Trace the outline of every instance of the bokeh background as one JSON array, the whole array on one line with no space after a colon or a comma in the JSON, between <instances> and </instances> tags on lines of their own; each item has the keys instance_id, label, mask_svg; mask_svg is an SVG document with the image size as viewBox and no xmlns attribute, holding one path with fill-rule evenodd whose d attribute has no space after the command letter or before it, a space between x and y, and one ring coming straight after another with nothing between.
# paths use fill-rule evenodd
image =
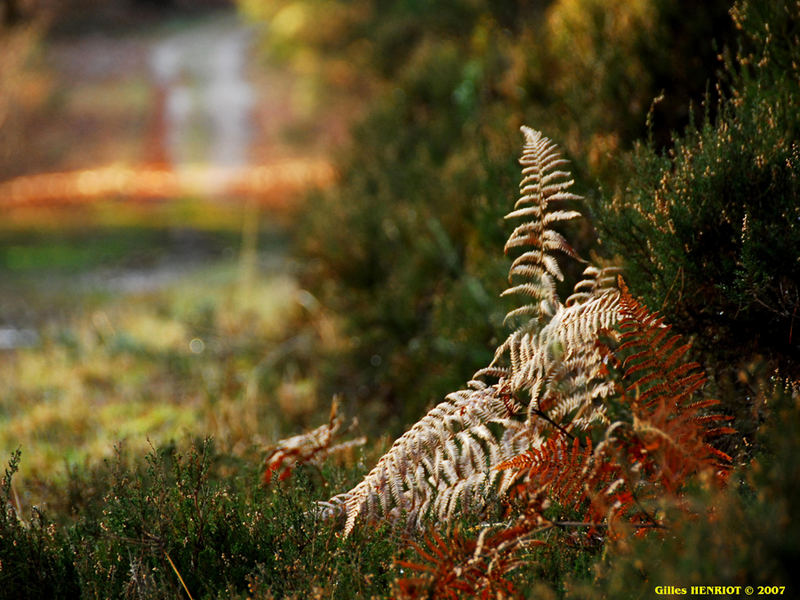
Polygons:
<instances>
[{"instance_id":1,"label":"bokeh background","mask_svg":"<svg viewBox=\"0 0 800 600\"><path fill-rule=\"evenodd\" d=\"M18 446L24 449L23 473L47 476L69 464L108 455L117 440L128 439L137 444L214 431L232 445L253 443L259 433L275 437L283 425L269 416L261 386L279 345L286 342L304 301L287 248L294 204L307 188L330 183L333 173L327 154L346 132L345 107L332 126L322 121L327 109L317 105L288 70L268 65L261 47L266 24L242 16L231 2L22 2L3 2L0 59L0 362L2 385L0 445L6 454ZM304 377L290 370L268 386L300 391L297 409L288 399L290 421L311 411Z\"/></svg>"}]
</instances>

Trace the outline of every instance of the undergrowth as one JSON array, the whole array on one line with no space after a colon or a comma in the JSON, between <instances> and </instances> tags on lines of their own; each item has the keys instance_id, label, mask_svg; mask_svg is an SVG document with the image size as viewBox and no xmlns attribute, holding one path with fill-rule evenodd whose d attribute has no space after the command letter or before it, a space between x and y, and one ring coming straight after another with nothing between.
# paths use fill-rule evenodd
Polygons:
<instances>
[{"instance_id":1,"label":"undergrowth","mask_svg":"<svg viewBox=\"0 0 800 600\"><path fill-rule=\"evenodd\" d=\"M12 455L3 483L1 500L4 507L0 527L0 596L10 598L176 598L188 593L194 598L274 598L315 596L340 598L369 597L384 594L395 572L391 558L399 549L400 539L386 527L364 530L344 541L332 523L323 523L310 508L332 488L352 482L356 472L328 465L319 471L296 471L291 486L254 486L259 477L251 462L218 451L209 439L186 444L159 446L143 456L118 446L114 456L89 471L71 471L66 485L50 489L46 501L48 508L23 508L16 503L12 479L19 462L19 452Z\"/></svg>"},{"instance_id":2,"label":"undergrowth","mask_svg":"<svg viewBox=\"0 0 800 600\"><path fill-rule=\"evenodd\" d=\"M338 534L340 523L321 521L313 510L314 501L357 482L364 467L342 468L328 462L321 469L298 467L289 485L257 486L261 465L219 452L211 440L155 447L144 457L119 445L113 457L89 470L71 472L68 485L50 489L43 507L20 507L12 484L20 453L11 456L0 490L4 510L0 516L0 598L174 598L178 597L209 598L357 598L388 597L406 588L392 588L395 578L408 578L433 555L456 554L461 546L474 549L484 518L503 518L502 502L481 516L463 516L453 526L456 538L437 538L384 525L356 528L348 539ZM506 576L520 598L650 598L656 585L705 585L710 581L733 585L786 585L798 556L796 524L797 496L792 486L799 467L794 439L800 408L792 395L778 387L766 398L771 414L758 436L760 451L753 464L733 472L728 489L707 488L701 480L689 486L687 497L692 518L675 519L677 507L664 507L672 524L668 535L618 539L606 547L579 528L554 528L537 544L526 545L516 557L519 566ZM544 513L548 519L564 514L556 504Z\"/></svg>"}]
</instances>

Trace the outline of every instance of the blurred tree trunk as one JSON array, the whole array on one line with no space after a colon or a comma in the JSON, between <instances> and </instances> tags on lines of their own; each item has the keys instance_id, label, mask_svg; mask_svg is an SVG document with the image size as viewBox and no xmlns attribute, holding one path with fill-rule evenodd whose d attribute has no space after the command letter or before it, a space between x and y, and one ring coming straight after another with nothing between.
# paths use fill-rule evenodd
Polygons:
<instances>
[{"instance_id":1,"label":"blurred tree trunk","mask_svg":"<svg viewBox=\"0 0 800 600\"><path fill-rule=\"evenodd\" d=\"M0 22L4 28L12 27L18 24L22 21L22 12L20 4L20 0L0 0L2 3L2 10L0 13Z\"/></svg>"}]
</instances>

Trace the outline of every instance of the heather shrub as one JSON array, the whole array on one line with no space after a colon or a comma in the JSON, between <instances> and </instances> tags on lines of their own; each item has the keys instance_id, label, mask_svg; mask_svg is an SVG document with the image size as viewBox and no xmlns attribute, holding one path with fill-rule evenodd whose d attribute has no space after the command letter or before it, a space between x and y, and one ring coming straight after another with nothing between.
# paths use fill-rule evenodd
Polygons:
<instances>
[{"instance_id":1,"label":"heather shrub","mask_svg":"<svg viewBox=\"0 0 800 600\"><path fill-rule=\"evenodd\" d=\"M13 477L19 466L20 452L16 451L11 456L0 486L0 596L11 598L63 598L78 597L80 590L78 576L72 561L73 554L63 530L57 529L44 512L36 507L32 507L29 518L22 514L17 494L13 487Z\"/></svg>"},{"instance_id":2,"label":"heather shrub","mask_svg":"<svg viewBox=\"0 0 800 600\"><path fill-rule=\"evenodd\" d=\"M800 16L796 3L776 3L768 8L741 2L732 11L743 33L736 61L728 60L731 93L721 93L715 103L716 118L707 113L698 125L691 125L661 153L650 142L639 145L630 158L629 178L593 206L605 248L622 259L633 285L653 306L659 306L680 331L694 335L697 349L733 411L742 419L741 428L750 435L758 424L753 402L759 378L776 367L783 376L797 380L800 349L795 329L800 297L800 197L798 130L798 74L788 57L797 55L800 45L788 22L796 25Z\"/></svg>"},{"instance_id":3,"label":"heather shrub","mask_svg":"<svg viewBox=\"0 0 800 600\"><path fill-rule=\"evenodd\" d=\"M71 468L65 485L49 486L45 495L48 508L33 508L30 521L16 514L11 483L20 455L13 455L1 488L4 511L0 519L0 597L15 598L174 598L189 593L195 598L287 597L315 592L341 598L366 597L385 594L392 577L391 557L397 550L398 539L383 528L362 531L351 539L341 540L331 523L322 522L312 509L312 501L329 494L328 488L346 485L359 473L325 464L321 471L297 469L290 486L259 486L260 464L218 452L209 440L182 445L166 444L140 456L119 446L114 457L91 468Z\"/></svg>"},{"instance_id":4,"label":"heather shrub","mask_svg":"<svg viewBox=\"0 0 800 600\"><path fill-rule=\"evenodd\" d=\"M669 535L636 540L610 547L608 553L594 568L595 581L590 586L573 578L572 587L577 598L651 598L657 586L690 587L704 585L711 580L717 585L746 586L784 586L784 594L790 593L794 567L799 555L797 524L792 517L798 509L798 494L791 483L800 475L795 432L799 426L800 408L797 395L779 383L774 382L763 390L760 400L769 406L769 415L753 440L759 449L751 461L732 474L730 486L722 490L709 488L705 480L696 481L690 492L692 514L674 522Z\"/></svg>"}]
</instances>

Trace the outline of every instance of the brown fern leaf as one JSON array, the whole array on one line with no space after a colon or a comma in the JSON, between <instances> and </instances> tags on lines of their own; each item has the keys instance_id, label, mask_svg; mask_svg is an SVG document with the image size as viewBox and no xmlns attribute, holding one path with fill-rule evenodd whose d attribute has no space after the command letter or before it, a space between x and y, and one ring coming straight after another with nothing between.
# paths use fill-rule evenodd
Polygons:
<instances>
[{"instance_id":1,"label":"brown fern leaf","mask_svg":"<svg viewBox=\"0 0 800 600\"><path fill-rule=\"evenodd\" d=\"M319 465L328 457L334 454L341 453L365 444L367 439L362 437L351 440L334 443L347 432L341 430L344 420L338 413L338 402L335 397L331 406L329 422L315 429L280 441L271 448L265 462L265 469L263 475L263 482L269 485L276 473L280 482L290 477L295 467L299 464L310 464Z\"/></svg>"},{"instance_id":2,"label":"brown fern leaf","mask_svg":"<svg viewBox=\"0 0 800 600\"><path fill-rule=\"evenodd\" d=\"M457 392L435 407L392 445L390 449L360 483L351 490L319 505L324 517L345 513L344 535L351 532L358 518L404 518L411 525L419 527L427 516L431 515L440 521L451 522L457 509L480 504L490 490L504 490L511 475L493 470L494 465L519 452L530 443L526 430L514 416L521 408L494 386L487 386L481 382L474 382L474 389Z\"/></svg>"},{"instance_id":3,"label":"brown fern leaf","mask_svg":"<svg viewBox=\"0 0 800 600\"><path fill-rule=\"evenodd\" d=\"M555 144L540 133L523 126L525 141L522 157L521 196L507 219L526 219L512 233L504 250L520 252L512 262L508 279L518 284L506 290L503 295L519 293L533 297L535 302L511 311L506 318L524 315L530 318L500 345L491 364L474 375L468 389L450 395L403 435L355 488L318 505L324 515L346 515L344 534L349 534L358 518L403 517L419 527L428 514L445 523L452 522L456 510L485 501L487 491L503 492L513 479L511 472L492 468L528 447L536 447L553 431L585 430L607 422L603 402L614 390L596 342L600 332L615 326L618 318L619 292L609 285L612 271L588 268L566 307L559 300L554 283L564 278L556 257L559 253L580 260L561 234L550 227L581 215L574 210L551 210L553 203L580 199L568 191L573 183ZM480 379L495 379L493 386Z\"/></svg>"},{"instance_id":4,"label":"brown fern leaf","mask_svg":"<svg viewBox=\"0 0 800 600\"><path fill-rule=\"evenodd\" d=\"M512 548L501 546L514 538L516 532L504 529L472 540L456 530L445 539L434 530L427 535L420 544L408 542L418 557L418 561L395 560L395 564L402 569L411 571L415 575L401 577L394 581L395 598L408 600L426 597L440 599L477 598L520 598L520 593L506 576L520 564Z\"/></svg>"},{"instance_id":5,"label":"brown fern leaf","mask_svg":"<svg viewBox=\"0 0 800 600\"><path fill-rule=\"evenodd\" d=\"M396 565L413 572L415 576L406 576L396 579L395 586L396 598L513 598L522 597L521 590L517 590L507 576L523 563L522 553L533 547L547 544L536 537L553 528L553 524L542 518L546 502L545 495L531 496L525 509L511 523L483 526L476 539L465 536L460 529L455 529L445 540L433 529L423 539L422 544L409 543L418 557L417 561L394 560Z\"/></svg>"},{"instance_id":6,"label":"brown fern leaf","mask_svg":"<svg viewBox=\"0 0 800 600\"><path fill-rule=\"evenodd\" d=\"M595 425L607 424L603 400L615 390L613 384L608 381L602 355L596 343L599 333L617 324L619 291L604 287L582 302L575 301L568 307L559 305L549 322L539 331L521 328L512 333L497 350L490 368L476 374L476 377L488 371L503 369L505 385L528 407L528 426L533 429L543 426L540 417L546 416L550 422L565 428L587 429Z\"/></svg>"},{"instance_id":7,"label":"brown fern leaf","mask_svg":"<svg viewBox=\"0 0 800 600\"><path fill-rule=\"evenodd\" d=\"M573 289L573 293L566 300L564 305L568 307L576 303L580 303L590 299L601 291L615 288L617 283L617 277L621 271L620 267L608 266L599 269L593 265L588 265L583 272L583 279L576 284Z\"/></svg>"},{"instance_id":8,"label":"brown fern leaf","mask_svg":"<svg viewBox=\"0 0 800 600\"><path fill-rule=\"evenodd\" d=\"M730 459L707 443L707 437L732 432L724 424L726 417L705 412L718 403L712 400L695 401L691 398L706 379L698 364L684 362L688 346L670 331L659 316L651 313L632 297L621 278L617 307L621 334L615 350L596 343L600 359L596 376L605 383L608 398L614 396L614 380L604 363L609 362L618 368L621 384L616 387L621 395L612 401L625 407L622 418L607 427L605 440L593 450L588 435L583 443L569 432L570 427L559 426L559 408L566 405L558 390L569 360L552 362L556 374L545 382L546 391L531 418L538 416L557 426L557 431L527 452L500 463L497 468L515 470L522 476L511 492L524 499L526 495L544 493L564 510L577 512L584 522L610 527L621 520L633 525L635 529L660 525L643 504L643 500L668 493L677 497L691 475L710 468L724 476ZM578 362L573 369L577 376L586 372L588 363Z\"/></svg>"},{"instance_id":9,"label":"brown fern leaf","mask_svg":"<svg viewBox=\"0 0 800 600\"><path fill-rule=\"evenodd\" d=\"M536 451L540 448L535 449L531 449L502 462L495 467L496 470L512 469L519 471L530 468L539 460L539 453Z\"/></svg>"},{"instance_id":10,"label":"brown fern leaf","mask_svg":"<svg viewBox=\"0 0 800 600\"><path fill-rule=\"evenodd\" d=\"M491 364L474 375L468 389L450 395L402 436L357 487L318 505L324 515L346 514L345 534L349 534L359 517L373 518L405 516L408 522L420 526L426 515L451 523L457 509L481 503L489 490L502 492L512 481L511 472L492 468L528 447L536 447L551 430L587 429L596 424L606 424L603 401L614 389L605 378L606 371L596 341L599 332L617 324L619 292L609 287L610 271L589 268L567 307L561 304L554 282L564 278L555 255L564 254L580 260L561 234L551 226L581 216L576 210L551 210L553 203L580 199L568 191L573 183L555 144L540 133L523 126L525 141L522 157L521 196L507 219L526 219L511 233L505 252L522 250L512 263L508 278L517 282L502 295L521 293L533 297L537 301L510 312L507 318L522 315L531 317L500 346ZM483 377L497 380L492 386L480 381Z\"/></svg>"},{"instance_id":11,"label":"brown fern leaf","mask_svg":"<svg viewBox=\"0 0 800 600\"><path fill-rule=\"evenodd\" d=\"M551 501L556 503L565 514L579 514L586 526L603 524L612 518L628 512L631 506L631 498L623 479L623 471L606 452L603 446L594 449L588 436L583 443L576 437L571 439L564 435L558 434L548 439L539 446L498 465L497 469L513 469L522 475L521 482L512 489L512 495L526 501L530 498L538 499L543 494Z\"/></svg>"},{"instance_id":12,"label":"brown fern leaf","mask_svg":"<svg viewBox=\"0 0 800 600\"><path fill-rule=\"evenodd\" d=\"M622 371L622 403L629 405L632 413L631 434L625 437L629 453L642 469L642 476L669 493L678 493L690 475L705 470L711 470L723 479L730 468L731 458L709 445L707 438L723 434L734 433L733 429L722 424L730 418L706 411L719 403L715 400L692 400L707 379L698 362L684 362L690 345L681 343L680 336L670 334L670 329L657 314L651 313L631 295L620 277L620 344L613 352Z\"/></svg>"}]
</instances>

